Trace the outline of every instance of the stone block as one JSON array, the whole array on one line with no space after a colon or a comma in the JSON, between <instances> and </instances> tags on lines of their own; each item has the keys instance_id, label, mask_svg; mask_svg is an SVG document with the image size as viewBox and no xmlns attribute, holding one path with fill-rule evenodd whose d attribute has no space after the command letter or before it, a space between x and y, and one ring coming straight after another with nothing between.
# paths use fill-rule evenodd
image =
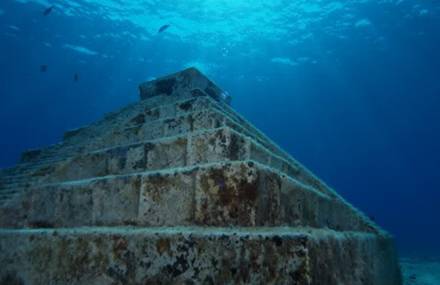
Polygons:
<instances>
[{"instance_id":1,"label":"stone block","mask_svg":"<svg viewBox=\"0 0 440 285\"><path fill-rule=\"evenodd\" d=\"M178 116L176 113L176 105L179 103L175 102L177 103L165 104L161 105L158 107L157 108L160 114L160 117L164 119L169 118L173 118Z\"/></svg>"},{"instance_id":2,"label":"stone block","mask_svg":"<svg viewBox=\"0 0 440 285\"><path fill-rule=\"evenodd\" d=\"M93 224L109 226L114 225L133 225L137 224L140 191L141 187L141 176L137 175L132 175L130 176L116 177L112 179L102 179L93 182L91 189L93 189Z\"/></svg>"},{"instance_id":3,"label":"stone block","mask_svg":"<svg viewBox=\"0 0 440 285\"><path fill-rule=\"evenodd\" d=\"M292 226L298 226L325 227L334 228L335 225L331 224L329 217L334 209L330 207L320 207L329 204L333 206L336 201L332 201L329 197L288 177L282 178L281 195L281 219L284 224Z\"/></svg>"},{"instance_id":4,"label":"stone block","mask_svg":"<svg viewBox=\"0 0 440 285\"><path fill-rule=\"evenodd\" d=\"M190 116L183 116L179 117L171 118L163 120L164 128L164 134L163 136L167 137L179 135L193 131L192 130L192 120Z\"/></svg>"},{"instance_id":5,"label":"stone block","mask_svg":"<svg viewBox=\"0 0 440 285\"><path fill-rule=\"evenodd\" d=\"M192 223L194 207L193 203L194 191L194 174L191 172L185 172L181 173L159 173L142 177L142 184L139 201L139 207L138 224L149 226L164 226L187 225Z\"/></svg>"},{"instance_id":6,"label":"stone block","mask_svg":"<svg viewBox=\"0 0 440 285\"><path fill-rule=\"evenodd\" d=\"M146 169L147 165L147 157L148 149L145 144L135 144L126 146L118 147L105 151L98 152L100 153L98 154L104 158L103 162L108 166L104 175L119 174L124 174L139 171Z\"/></svg>"},{"instance_id":7,"label":"stone block","mask_svg":"<svg viewBox=\"0 0 440 285\"><path fill-rule=\"evenodd\" d=\"M102 153L89 153L87 154L82 154L75 157L56 164L53 170L49 176L43 180L47 183L76 180L79 178L85 179L86 178L90 178L102 176L107 174L108 170L107 169L106 156Z\"/></svg>"},{"instance_id":8,"label":"stone block","mask_svg":"<svg viewBox=\"0 0 440 285\"><path fill-rule=\"evenodd\" d=\"M186 165L187 155L187 137L179 137L177 138L173 138L168 140L164 140L153 143L149 143L146 147L148 149L147 156L147 165L146 169L151 170L155 170L172 168L177 167L182 167Z\"/></svg>"},{"instance_id":9,"label":"stone block","mask_svg":"<svg viewBox=\"0 0 440 285\"><path fill-rule=\"evenodd\" d=\"M140 188L140 178L137 176L127 176L108 179L103 179L61 184L54 186L48 186L32 189L31 194L32 199L27 204L27 206L21 206L21 210L26 218L22 222L31 227L60 227L102 225L123 225L136 223Z\"/></svg>"},{"instance_id":10,"label":"stone block","mask_svg":"<svg viewBox=\"0 0 440 285\"><path fill-rule=\"evenodd\" d=\"M263 184L259 183L260 174L257 168L253 162L241 163L219 165L200 170L196 177L195 194L195 223L199 225L214 226L234 226L238 225L247 226L254 226L268 224L268 216L272 218L274 209L268 209L268 205L273 206L271 201L264 201L264 197L278 195L275 193L261 193L264 191L270 192L278 189L262 189Z\"/></svg>"},{"instance_id":11,"label":"stone block","mask_svg":"<svg viewBox=\"0 0 440 285\"><path fill-rule=\"evenodd\" d=\"M162 114L160 107L155 107L157 108L145 108L144 113L145 122L148 122L157 120L162 117L163 112Z\"/></svg>"},{"instance_id":12,"label":"stone block","mask_svg":"<svg viewBox=\"0 0 440 285\"><path fill-rule=\"evenodd\" d=\"M205 96L209 96L217 101L230 104L231 98L211 81L202 74L196 68L189 68L182 71L159 79L143 83L139 86L140 92L140 96L142 100L149 99L154 97L163 95L168 96L192 97Z\"/></svg>"},{"instance_id":13,"label":"stone block","mask_svg":"<svg viewBox=\"0 0 440 285\"><path fill-rule=\"evenodd\" d=\"M151 140L163 137L165 132L163 123L161 120L157 120L157 121L150 122L152 123L142 125L130 138L129 142L136 142L144 140Z\"/></svg>"},{"instance_id":14,"label":"stone block","mask_svg":"<svg viewBox=\"0 0 440 285\"><path fill-rule=\"evenodd\" d=\"M193 113L192 114L192 122L193 130L200 130L218 128L224 126L225 118L220 115L222 114L214 112L211 110L202 110L204 111L200 111Z\"/></svg>"},{"instance_id":15,"label":"stone block","mask_svg":"<svg viewBox=\"0 0 440 285\"><path fill-rule=\"evenodd\" d=\"M32 199L29 203L30 209L21 209L22 216L28 216L22 223L46 225L53 227L82 224L93 225L118 225L133 224L156 225L173 225L236 226L240 225L253 226L275 226L280 225L325 228L343 231L360 231L371 232L375 231L375 226L341 199L330 197L279 172L252 161L237 161L233 162L218 162L197 166L170 169L133 175L107 176L99 179L81 180L76 182L56 184L38 188L32 188ZM92 210L94 217L89 217ZM138 177L142 177L142 184Z\"/></svg>"},{"instance_id":16,"label":"stone block","mask_svg":"<svg viewBox=\"0 0 440 285\"><path fill-rule=\"evenodd\" d=\"M316 285L400 285L401 281L398 261L395 256L395 250L389 237L354 233L342 233L318 230L302 230L290 228L255 229L247 228L151 228L116 228L102 229L94 228L22 230L8 230L0 229L0 253L0 284L171 284L293 284Z\"/></svg>"},{"instance_id":17,"label":"stone block","mask_svg":"<svg viewBox=\"0 0 440 285\"><path fill-rule=\"evenodd\" d=\"M189 161L188 165L192 165L229 160L246 160L249 156L249 142L242 136L228 128L222 128L213 131L209 131L191 136L189 147Z\"/></svg>"},{"instance_id":18,"label":"stone block","mask_svg":"<svg viewBox=\"0 0 440 285\"><path fill-rule=\"evenodd\" d=\"M87 183L79 186L67 185L48 186L37 188L31 190L31 202L28 208L20 209L25 212L27 217L25 221L26 225L30 227L42 228L63 227L89 225L93 225L93 211L92 188Z\"/></svg>"},{"instance_id":19,"label":"stone block","mask_svg":"<svg viewBox=\"0 0 440 285\"><path fill-rule=\"evenodd\" d=\"M270 155L268 151L266 150L261 146L255 143L251 143L250 146L250 155L249 159L256 161L264 165L269 165L271 155L270 157Z\"/></svg>"}]
</instances>

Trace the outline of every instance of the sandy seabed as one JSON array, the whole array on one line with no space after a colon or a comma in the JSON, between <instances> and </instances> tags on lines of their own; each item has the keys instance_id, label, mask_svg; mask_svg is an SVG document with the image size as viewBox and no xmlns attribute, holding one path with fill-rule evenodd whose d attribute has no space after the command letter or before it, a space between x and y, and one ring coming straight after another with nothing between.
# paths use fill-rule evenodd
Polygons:
<instances>
[{"instance_id":1,"label":"sandy seabed","mask_svg":"<svg viewBox=\"0 0 440 285\"><path fill-rule=\"evenodd\" d=\"M404 285L440 285L440 259L434 260L421 259L409 258L401 258L401 267L404 280Z\"/></svg>"}]
</instances>

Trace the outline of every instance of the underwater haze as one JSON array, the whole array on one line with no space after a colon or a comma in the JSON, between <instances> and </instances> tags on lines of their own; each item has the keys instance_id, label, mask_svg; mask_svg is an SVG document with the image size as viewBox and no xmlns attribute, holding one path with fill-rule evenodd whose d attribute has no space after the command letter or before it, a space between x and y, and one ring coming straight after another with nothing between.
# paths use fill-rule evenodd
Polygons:
<instances>
[{"instance_id":1,"label":"underwater haze","mask_svg":"<svg viewBox=\"0 0 440 285\"><path fill-rule=\"evenodd\" d=\"M0 167L12 166L17 162L22 151L58 142L66 130L86 125L138 99L138 84L146 80L178 71L186 67L195 66L231 94L233 107L350 202L395 236L401 255L440 255L440 249L440 2L433 0L353 0L349 1L301 0L160 0L53 0L1 0L0 5Z\"/></svg>"}]
</instances>

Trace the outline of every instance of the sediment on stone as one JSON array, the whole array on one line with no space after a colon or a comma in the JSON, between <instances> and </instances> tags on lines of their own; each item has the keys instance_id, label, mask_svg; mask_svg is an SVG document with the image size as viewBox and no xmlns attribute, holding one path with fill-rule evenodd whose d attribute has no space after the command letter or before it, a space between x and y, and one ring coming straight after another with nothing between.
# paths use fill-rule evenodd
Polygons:
<instances>
[{"instance_id":1,"label":"sediment on stone","mask_svg":"<svg viewBox=\"0 0 440 285\"><path fill-rule=\"evenodd\" d=\"M43 225L51 227L67 227L83 225L128 225L161 226L168 225L245 226L275 226L280 225L326 227L338 230L348 230L372 232L378 232L375 226L361 216L357 215L342 201L328 196L286 176L280 176L279 172L253 161L216 163L158 171L152 171L128 175L110 176L85 180L44 185L28 189L27 194L2 210L0 217L0 227L39 227Z\"/></svg>"},{"instance_id":2,"label":"sediment on stone","mask_svg":"<svg viewBox=\"0 0 440 285\"><path fill-rule=\"evenodd\" d=\"M121 132L125 128L135 127L161 119L172 118L176 116L182 116L191 112L196 109L203 110L209 107L213 103L205 98L199 98L183 99L175 98L170 102L165 101L161 104L156 104L152 105L145 101L129 106L118 112L113 113L106 116L101 120L88 126L66 132L62 143L56 144L47 148L32 150L23 153L22 160L23 163L40 161L48 158L55 157L60 154L73 153L79 152L83 150L82 148L92 140L99 138L103 135L117 131Z\"/></svg>"},{"instance_id":3,"label":"sediment on stone","mask_svg":"<svg viewBox=\"0 0 440 285\"><path fill-rule=\"evenodd\" d=\"M112 228L45 229L25 230L0 230L0 262L3 266L0 272L0 280L13 280L22 284L48 284L55 282L66 284L97 284L101 283L124 284L184 284L190 282L196 283L247 284L306 284L310 285L337 284L363 285L367 284L382 285L400 285L399 274L388 268L399 268L392 247L387 247L391 242L388 236L380 237L371 234L295 228L215 228L197 227L147 228L118 227Z\"/></svg>"},{"instance_id":4,"label":"sediment on stone","mask_svg":"<svg viewBox=\"0 0 440 285\"><path fill-rule=\"evenodd\" d=\"M216 117L215 122L210 125L203 125L200 121L195 123L195 128L210 128L217 125L227 125L251 137L265 148L269 148L269 152L275 150L276 155L283 154L278 149L270 140L259 134L259 132L243 119L237 119L242 125L238 124L224 113L220 113L214 110L226 110L227 106L222 106L208 97L194 98L182 101L182 100L163 106L159 106L152 110L147 111L151 113L165 114L169 116L181 114L176 120L163 118L161 120L159 115L153 116L154 120L145 122L145 114L126 116L126 121L130 122L121 125L132 125L119 133L114 130L109 135L91 144L89 136L82 139L90 144L87 148L79 147L69 155L64 152L64 161L80 153L86 153L107 146L123 145L137 142L143 139L153 139L157 137L164 137L176 134L180 132L191 132L192 128L187 125L192 123L193 117L200 118L200 110L196 113L190 113L191 117L186 117L190 109L207 108L203 110L213 109L215 113L204 115L202 120L206 122L206 117ZM287 173L293 171L298 176L302 176L300 179L304 180L325 192L333 192L329 188L324 186L320 181L316 179L303 167L296 162L289 159L289 163L282 162L288 155L279 160L272 160L271 164L280 164L274 168L284 167ZM36 168L42 172L51 172L51 163L63 161L63 158L45 157L50 160L46 163L42 162L21 166L28 171ZM82 137L79 131L68 137L77 136ZM151 126L148 122L152 123L156 122L157 127ZM29 153L37 153L41 156L41 151L33 151ZM24 154L24 157L32 157L32 155ZM176 109L183 110L180 114ZM163 111L159 111L161 107Z\"/></svg>"},{"instance_id":5,"label":"sediment on stone","mask_svg":"<svg viewBox=\"0 0 440 285\"><path fill-rule=\"evenodd\" d=\"M142 137L154 139L159 136L162 140L174 135L179 135L191 133L196 129L205 129L208 131L217 126L228 125L236 129L240 129L237 125L225 118L219 113L213 113L197 112L181 117L192 119L181 120L183 119L171 120L167 119L156 121L160 129L151 128L151 125L144 125L133 134L134 137L126 133L119 136L113 134L111 138L106 138L102 139L102 143L96 145L91 149L105 145L114 145L113 141L121 143L136 144ZM90 161L97 167L87 168L86 169L89 176L101 176L106 175L106 171L100 169L107 168L106 164L95 163L91 157L83 150L86 154L78 155L74 158L68 157L63 160L54 160L47 164L35 163L21 170L32 178L41 177L44 183L44 176L49 175L53 179L59 179L58 173L64 169L74 169L69 166L77 166L74 172L86 172L81 164L74 163L82 158L89 156ZM315 180L310 178L307 171L289 163L266 149L264 145L260 145L261 142L256 142L251 144L251 151L252 158L262 163L267 163L275 168L285 172L289 175L293 175L298 179L306 183L319 187ZM239 152L239 139L233 141L230 149L231 155L230 160L237 160L233 152ZM321 190L327 193L332 193L330 189L320 187ZM140 161L137 167L150 167ZM243 132L246 136L251 134ZM124 164L124 158L120 159ZM209 121L209 117L214 120ZM143 134L139 136L139 131ZM239 137L243 135L238 135L234 137ZM139 152L145 152L145 149ZM93 157L97 158L98 154ZM183 141L180 145L184 145ZM119 148L117 146L112 148ZM235 151L233 147L237 148Z\"/></svg>"},{"instance_id":6,"label":"sediment on stone","mask_svg":"<svg viewBox=\"0 0 440 285\"><path fill-rule=\"evenodd\" d=\"M310 182L301 173L302 169L294 169L288 162L272 153L263 146L251 139L227 127L192 132L176 136L104 149L77 156L62 162L54 164L39 173L30 173L22 178L32 177L35 184L40 183L58 182L110 175L126 174L141 171L145 169L154 170L195 165L201 163L228 161L236 161L252 159L262 164L267 165L281 172L306 184ZM4 182L4 188L11 185L11 181L6 176L0 179ZM333 195L331 191L326 194Z\"/></svg>"},{"instance_id":7,"label":"sediment on stone","mask_svg":"<svg viewBox=\"0 0 440 285\"><path fill-rule=\"evenodd\" d=\"M23 153L22 162L15 167L0 171L0 284L269 284L356 285L401 285L399 268L391 237L347 202L246 120L229 107L229 95L195 69L189 69L139 86L142 101L107 115L101 120L88 126L66 132L61 143Z\"/></svg>"}]
</instances>

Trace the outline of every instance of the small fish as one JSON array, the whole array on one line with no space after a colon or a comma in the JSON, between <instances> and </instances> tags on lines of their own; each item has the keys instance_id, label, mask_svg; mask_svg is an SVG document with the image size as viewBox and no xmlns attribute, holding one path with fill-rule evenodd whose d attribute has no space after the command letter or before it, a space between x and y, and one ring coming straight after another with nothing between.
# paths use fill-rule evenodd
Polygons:
<instances>
[{"instance_id":1,"label":"small fish","mask_svg":"<svg viewBox=\"0 0 440 285\"><path fill-rule=\"evenodd\" d=\"M77 73L75 73L73 78L74 82L78 82L79 80L79 74Z\"/></svg>"},{"instance_id":2,"label":"small fish","mask_svg":"<svg viewBox=\"0 0 440 285\"><path fill-rule=\"evenodd\" d=\"M49 7L44 10L43 15L46 16L47 16L53 11L54 7L53 5Z\"/></svg>"},{"instance_id":3,"label":"small fish","mask_svg":"<svg viewBox=\"0 0 440 285\"><path fill-rule=\"evenodd\" d=\"M161 26L158 31L158 33L161 33L168 29L170 26L171 25L168 24Z\"/></svg>"},{"instance_id":4,"label":"small fish","mask_svg":"<svg viewBox=\"0 0 440 285\"><path fill-rule=\"evenodd\" d=\"M44 73L45 72L47 71L48 67L48 65L44 64L42 65L40 65L40 72Z\"/></svg>"}]
</instances>

